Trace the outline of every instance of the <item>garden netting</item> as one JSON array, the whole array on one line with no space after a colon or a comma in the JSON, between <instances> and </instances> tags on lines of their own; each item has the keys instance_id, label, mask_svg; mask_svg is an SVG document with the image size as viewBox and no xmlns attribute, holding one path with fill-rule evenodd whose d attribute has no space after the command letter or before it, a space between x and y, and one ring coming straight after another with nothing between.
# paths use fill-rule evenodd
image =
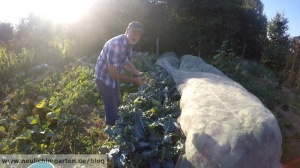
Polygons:
<instances>
[{"instance_id":1,"label":"garden netting","mask_svg":"<svg viewBox=\"0 0 300 168\"><path fill-rule=\"evenodd\" d=\"M282 167L280 163L282 138L278 123L274 116L262 103L258 98L249 92L238 83L232 80L216 68L208 64L199 57L188 55L183 56L179 59L176 54L172 53L165 53L156 63L168 71L172 76L181 95L180 104L181 114L178 120L182 130L186 136L185 149L185 154L176 162L176 167L189 168L189 167L204 168L277 168Z\"/></svg>"}]
</instances>

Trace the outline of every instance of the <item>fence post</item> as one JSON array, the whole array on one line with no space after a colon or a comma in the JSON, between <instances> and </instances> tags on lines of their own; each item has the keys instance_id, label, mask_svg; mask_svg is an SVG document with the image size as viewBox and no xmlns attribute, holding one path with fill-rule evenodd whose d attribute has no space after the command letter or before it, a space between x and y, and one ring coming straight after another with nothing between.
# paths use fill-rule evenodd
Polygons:
<instances>
[{"instance_id":1,"label":"fence post","mask_svg":"<svg viewBox=\"0 0 300 168\"><path fill-rule=\"evenodd\" d=\"M159 52L159 37L157 37L156 40L156 54L158 58Z\"/></svg>"}]
</instances>

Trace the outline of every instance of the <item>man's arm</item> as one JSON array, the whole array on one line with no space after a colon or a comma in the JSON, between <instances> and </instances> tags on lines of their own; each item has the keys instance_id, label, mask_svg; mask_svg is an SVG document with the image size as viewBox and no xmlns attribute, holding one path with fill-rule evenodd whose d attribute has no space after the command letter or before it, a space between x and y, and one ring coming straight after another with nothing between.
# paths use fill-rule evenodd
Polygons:
<instances>
[{"instance_id":1,"label":"man's arm","mask_svg":"<svg viewBox=\"0 0 300 168\"><path fill-rule=\"evenodd\" d=\"M137 76L140 76L141 74L141 72L135 68L135 66L130 62L132 61L128 61L127 63L126 61L125 68L125 69L129 71L131 73Z\"/></svg>"},{"instance_id":2,"label":"man's arm","mask_svg":"<svg viewBox=\"0 0 300 168\"><path fill-rule=\"evenodd\" d=\"M117 68L118 67L113 66L109 66L108 68L109 74L111 78L123 81L132 82L138 85L140 85L144 84L144 82L140 77L136 77L134 78L128 77L122 74L118 73Z\"/></svg>"}]
</instances>

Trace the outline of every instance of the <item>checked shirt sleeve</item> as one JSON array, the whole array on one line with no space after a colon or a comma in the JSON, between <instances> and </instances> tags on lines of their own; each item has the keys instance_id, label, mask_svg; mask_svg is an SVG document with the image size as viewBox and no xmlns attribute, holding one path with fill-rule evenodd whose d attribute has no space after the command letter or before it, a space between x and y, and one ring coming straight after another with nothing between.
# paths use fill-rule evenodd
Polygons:
<instances>
[{"instance_id":1,"label":"checked shirt sleeve","mask_svg":"<svg viewBox=\"0 0 300 168\"><path fill-rule=\"evenodd\" d=\"M122 53L122 48L121 46L117 44L113 44L110 48L108 56L108 64L111 66L118 66L116 67L120 66L120 63L119 58Z\"/></svg>"},{"instance_id":2,"label":"checked shirt sleeve","mask_svg":"<svg viewBox=\"0 0 300 168\"><path fill-rule=\"evenodd\" d=\"M128 61L132 61L132 50L131 47L128 51L129 53L127 58L126 56L126 60L125 63L130 62Z\"/></svg>"}]
</instances>

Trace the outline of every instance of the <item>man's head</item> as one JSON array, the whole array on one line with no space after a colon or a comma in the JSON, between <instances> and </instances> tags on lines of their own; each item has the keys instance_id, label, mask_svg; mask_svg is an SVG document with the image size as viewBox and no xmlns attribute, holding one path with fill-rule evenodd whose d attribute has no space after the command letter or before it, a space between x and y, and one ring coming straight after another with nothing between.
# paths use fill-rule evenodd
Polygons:
<instances>
[{"instance_id":1,"label":"man's head","mask_svg":"<svg viewBox=\"0 0 300 168\"><path fill-rule=\"evenodd\" d=\"M131 45L136 44L139 40L143 32L143 25L140 23L136 21L134 21L130 23L129 24L127 28L125 33L128 40Z\"/></svg>"}]
</instances>

